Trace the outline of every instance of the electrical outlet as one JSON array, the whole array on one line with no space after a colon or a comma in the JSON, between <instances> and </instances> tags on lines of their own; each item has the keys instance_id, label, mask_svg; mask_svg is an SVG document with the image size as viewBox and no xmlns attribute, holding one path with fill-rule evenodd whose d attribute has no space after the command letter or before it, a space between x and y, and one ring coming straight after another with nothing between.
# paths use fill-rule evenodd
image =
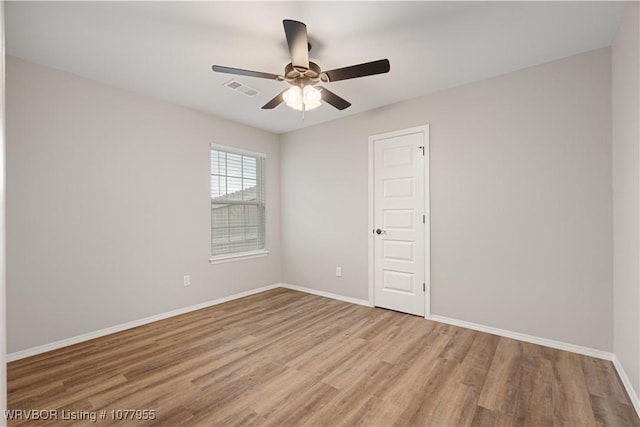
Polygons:
<instances>
[{"instance_id":1,"label":"electrical outlet","mask_svg":"<svg viewBox=\"0 0 640 427\"><path fill-rule=\"evenodd\" d=\"M342 267L336 267L336 277L342 277Z\"/></svg>"},{"instance_id":2,"label":"electrical outlet","mask_svg":"<svg viewBox=\"0 0 640 427\"><path fill-rule=\"evenodd\" d=\"M184 276L183 277L183 286L190 286L191 284L191 279L190 275L186 275Z\"/></svg>"}]
</instances>

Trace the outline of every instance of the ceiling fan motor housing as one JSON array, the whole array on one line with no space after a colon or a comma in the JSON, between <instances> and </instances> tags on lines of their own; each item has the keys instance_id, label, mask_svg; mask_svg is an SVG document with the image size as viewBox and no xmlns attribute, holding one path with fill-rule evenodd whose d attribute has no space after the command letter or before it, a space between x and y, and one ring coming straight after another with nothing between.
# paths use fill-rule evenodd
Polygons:
<instances>
[{"instance_id":1,"label":"ceiling fan motor housing","mask_svg":"<svg viewBox=\"0 0 640 427\"><path fill-rule=\"evenodd\" d=\"M287 64L285 68L284 73L285 80L291 84L296 85L305 84L314 84L320 81L321 70L319 66L315 63L310 61L308 69L304 71L300 71L294 67L292 63Z\"/></svg>"}]
</instances>

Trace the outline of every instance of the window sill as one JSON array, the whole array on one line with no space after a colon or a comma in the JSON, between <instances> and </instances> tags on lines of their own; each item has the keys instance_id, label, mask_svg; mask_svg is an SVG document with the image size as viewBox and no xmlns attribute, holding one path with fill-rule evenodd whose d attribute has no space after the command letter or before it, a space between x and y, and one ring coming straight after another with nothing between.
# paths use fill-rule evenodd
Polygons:
<instances>
[{"instance_id":1,"label":"window sill","mask_svg":"<svg viewBox=\"0 0 640 427\"><path fill-rule=\"evenodd\" d=\"M265 250L254 251L250 252L246 252L235 254L224 255L213 257L209 259L210 264L218 264L223 263L243 260L264 257L268 255L269 251L265 249Z\"/></svg>"}]
</instances>

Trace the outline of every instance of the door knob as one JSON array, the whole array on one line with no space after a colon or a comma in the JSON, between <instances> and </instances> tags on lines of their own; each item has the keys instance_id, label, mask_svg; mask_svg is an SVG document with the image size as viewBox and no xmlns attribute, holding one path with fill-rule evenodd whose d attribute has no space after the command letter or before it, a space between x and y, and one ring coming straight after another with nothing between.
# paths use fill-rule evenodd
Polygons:
<instances>
[{"instance_id":1,"label":"door knob","mask_svg":"<svg viewBox=\"0 0 640 427\"><path fill-rule=\"evenodd\" d=\"M386 231L384 230L382 230L378 228L378 229L375 230L376 234L380 235L382 234L386 234Z\"/></svg>"}]
</instances>

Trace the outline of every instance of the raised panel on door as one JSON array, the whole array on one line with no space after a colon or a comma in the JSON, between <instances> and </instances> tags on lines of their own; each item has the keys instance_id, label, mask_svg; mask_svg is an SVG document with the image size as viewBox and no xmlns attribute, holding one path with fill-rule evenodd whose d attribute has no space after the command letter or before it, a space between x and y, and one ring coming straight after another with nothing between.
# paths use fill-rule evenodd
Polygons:
<instances>
[{"instance_id":1,"label":"raised panel on door","mask_svg":"<svg viewBox=\"0 0 640 427\"><path fill-rule=\"evenodd\" d=\"M412 263L415 262L414 247L416 243L408 241L386 239L383 241L382 250L382 256L385 261L396 261Z\"/></svg>"},{"instance_id":2,"label":"raised panel on door","mask_svg":"<svg viewBox=\"0 0 640 427\"><path fill-rule=\"evenodd\" d=\"M395 230L408 230L413 231L415 228L415 209L385 209L382 213L382 226L386 231Z\"/></svg>"}]
</instances>

